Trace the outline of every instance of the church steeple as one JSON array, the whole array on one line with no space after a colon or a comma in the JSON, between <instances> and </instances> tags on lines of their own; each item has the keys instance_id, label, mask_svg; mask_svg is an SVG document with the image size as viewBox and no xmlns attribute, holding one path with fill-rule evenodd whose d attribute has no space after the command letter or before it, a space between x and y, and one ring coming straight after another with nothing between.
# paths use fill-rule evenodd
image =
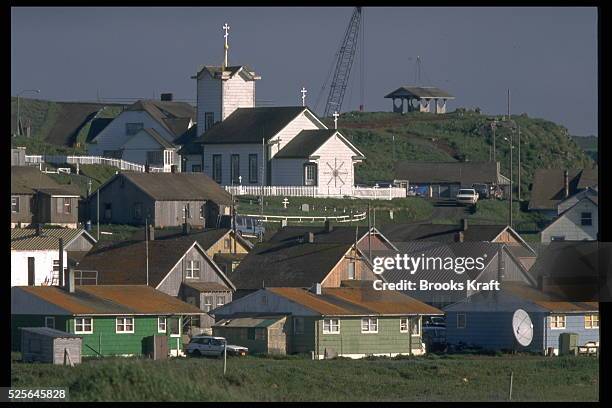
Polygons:
<instances>
[{"instance_id":1,"label":"church steeple","mask_svg":"<svg viewBox=\"0 0 612 408\"><path fill-rule=\"evenodd\" d=\"M222 66L222 67L223 72L228 65L228 48L229 50L228 41L228 34L230 27L226 22L222 28L225 32L224 37L225 41L224 46L224 62Z\"/></svg>"}]
</instances>

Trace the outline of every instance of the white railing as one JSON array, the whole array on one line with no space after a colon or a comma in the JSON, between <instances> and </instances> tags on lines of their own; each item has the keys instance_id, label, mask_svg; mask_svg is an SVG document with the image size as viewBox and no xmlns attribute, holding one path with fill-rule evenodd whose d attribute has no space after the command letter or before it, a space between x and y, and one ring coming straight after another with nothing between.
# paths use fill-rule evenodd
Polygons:
<instances>
[{"instance_id":1,"label":"white railing","mask_svg":"<svg viewBox=\"0 0 612 408\"><path fill-rule=\"evenodd\" d=\"M40 164L44 163L57 164L77 164L81 165L88 164L99 164L112 166L122 170L144 172L145 170L145 166L141 164L135 163L120 159L116 159L97 156L76 156L54 155L25 155L25 160L26 164ZM156 167L150 166L150 172L167 172L163 167Z\"/></svg>"},{"instance_id":2,"label":"white railing","mask_svg":"<svg viewBox=\"0 0 612 408\"><path fill-rule=\"evenodd\" d=\"M398 187L387 187L383 188L377 187L354 187L350 188L346 187L338 190L334 189L319 188L315 186L264 186L263 188L260 186L224 186L225 190L235 195L271 196L281 196L320 197L333 197L340 198L344 197L368 199L383 199L406 198L406 189Z\"/></svg>"},{"instance_id":3,"label":"white railing","mask_svg":"<svg viewBox=\"0 0 612 408\"><path fill-rule=\"evenodd\" d=\"M290 221L295 223L312 222L317 222L334 221L339 223L343 223L357 221L363 221L366 217L366 211L361 213L356 213L348 215L336 216L309 216L305 215L295 216L271 215L249 214L239 214L245 216L259 219L263 222L273 222Z\"/></svg>"}]
</instances>

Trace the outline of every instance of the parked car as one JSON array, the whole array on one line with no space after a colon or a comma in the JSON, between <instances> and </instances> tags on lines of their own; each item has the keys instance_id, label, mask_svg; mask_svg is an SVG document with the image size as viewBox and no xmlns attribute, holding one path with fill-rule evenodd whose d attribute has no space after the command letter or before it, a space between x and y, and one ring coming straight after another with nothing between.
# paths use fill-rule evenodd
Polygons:
<instances>
[{"instance_id":1,"label":"parked car","mask_svg":"<svg viewBox=\"0 0 612 408\"><path fill-rule=\"evenodd\" d=\"M458 205L475 205L479 199L478 194L475 189L460 189L457 194L455 200Z\"/></svg>"},{"instance_id":2,"label":"parked car","mask_svg":"<svg viewBox=\"0 0 612 408\"><path fill-rule=\"evenodd\" d=\"M226 339L222 337L208 336L199 335L192 337L186 348L186 353L190 356L198 357L201 356L223 356ZM227 355L238 355L242 356L248 354L248 347L227 344Z\"/></svg>"},{"instance_id":3,"label":"parked car","mask_svg":"<svg viewBox=\"0 0 612 408\"><path fill-rule=\"evenodd\" d=\"M486 184L476 183L471 186L476 190L477 194L478 192L479 199L487 199L491 197L490 190L491 192L489 185Z\"/></svg>"},{"instance_id":4,"label":"parked car","mask_svg":"<svg viewBox=\"0 0 612 408\"><path fill-rule=\"evenodd\" d=\"M423 323L423 327L445 327L446 325L445 317L441 316L432 316L424 318Z\"/></svg>"},{"instance_id":5,"label":"parked car","mask_svg":"<svg viewBox=\"0 0 612 408\"><path fill-rule=\"evenodd\" d=\"M235 228L237 233L238 234L245 237L259 238L265 234L265 228L261 220L255 217L251 217L242 215L236 215L235 220L236 220L236 224Z\"/></svg>"},{"instance_id":6,"label":"parked car","mask_svg":"<svg viewBox=\"0 0 612 408\"><path fill-rule=\"evenodd\" d=\"M446 326L437 326L433 325L431 326L423 326L423 341L426 345L426 350L429 352L446 351Z\"/></svg>"}]
</instances>

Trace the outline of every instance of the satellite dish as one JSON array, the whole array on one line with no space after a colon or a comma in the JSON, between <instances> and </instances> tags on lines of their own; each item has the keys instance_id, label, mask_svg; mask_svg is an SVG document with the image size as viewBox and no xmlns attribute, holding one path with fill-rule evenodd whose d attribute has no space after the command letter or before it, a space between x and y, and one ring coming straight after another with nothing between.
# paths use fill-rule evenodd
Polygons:
<instances>
[{"instance_id":1,"label":"satellite dish","mask_svg":"<svg viewBox=\"0 0 612 408\"><path fill-rule=\"evenodd\" d=\"M527 312L522 309L517 309L513 315L512 324L513 332L514 336L519 344L524 347L528 346L532 342L533 336L533 325L531 320Z\"/></svg>"}]
</instances>

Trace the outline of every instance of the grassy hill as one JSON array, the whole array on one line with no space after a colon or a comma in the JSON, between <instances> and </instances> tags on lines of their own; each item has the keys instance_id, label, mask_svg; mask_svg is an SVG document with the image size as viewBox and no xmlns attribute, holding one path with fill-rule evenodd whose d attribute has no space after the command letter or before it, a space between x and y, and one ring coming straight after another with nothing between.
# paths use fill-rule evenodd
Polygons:
<instances>
[{"instance_id":1,"label":"grassy hill","mask_svg":"<svg viewBox=\"0 0 612 408\"><path fill-rule=\"evenodd\" d=\"M347 112L339 117L339 128L366 156L366 161L356 167L357 182L370 183L382 180L393 180L393 160L452 161L484 161L489 160L492 144L492 135L488 125L493 117L473 111L460 109L444 115L415 112L402 115L389 112ZM524 114L511 116L521 127L522 191L528 192L535 169L540 168L593 166L594 162L568 133L564 127L543 119L531 118ZM502 173L509 177L509 144L502 139L510 135L510 130L498 128L496 134L497 159L501 164ZM517 175L517 154L514 154L514 174ZM514 140L516 147L518 140L517 135ZM328 119L328 124L333 125Z\"/></svg>"},{"instance_id":2,"label":"grassy hill","mask_svg":"<svg viewBox=\"0 0 612 408\"><path fill-rule=\"evenodd\" d=\"M572 136L572 138L587 154L592 160L597 161L598 144L598 140L597 136L589 135L591 136Z\"/></svg>"}]
</instances>

